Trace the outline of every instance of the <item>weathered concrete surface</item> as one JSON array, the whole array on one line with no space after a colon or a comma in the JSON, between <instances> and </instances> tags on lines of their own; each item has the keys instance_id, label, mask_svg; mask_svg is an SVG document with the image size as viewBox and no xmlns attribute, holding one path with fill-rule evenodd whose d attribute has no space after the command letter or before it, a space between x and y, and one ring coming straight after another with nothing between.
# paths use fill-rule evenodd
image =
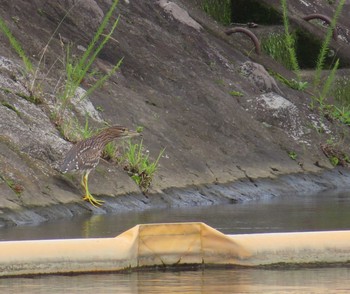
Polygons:
<instances>
[{"instance_id":1,"label":"weathered concrete surface","mask_svg":"<svg viewBox=\"0 0 350 294\"><path fill-rule=\"evenodd\" d=\"M0 176L0 204L2 224L34 222L92 211L99 213L118 210L119 206L129 209L145 208L154 205L189 205L211 203L219 201L233 201L254 195L264 194L261 179L267 179L268 186L300 192L301 187L275 180L283 175L321 173L332 167L320 148L320 144L332 139L336 147L348 154L348 129L334 122L330 122L308 109L309 94L298 92L278 84L283 94L265 93L239 72L240 65L249 59L288 76L292 74L266 56L246 55L251 49L251 43L237 36L229 37L223 33L225 28L216 23L191 1L120 1L118 8L121 18L112 39L103 50L94 68L104 73L124 56L121 70L87 100L75 103L67 115L74 115L83 122L86 108L93 112L92 125L101 126L101 119L113 124L122 124L132 128L144 125L144 144L154 158L163 147L167 149L160 161L160 166L147 199L120 166L104 162L90 175L91 192L107 201L105 207L96 209L82 202L78 176L71 178L62 175L55 169L71 144L62 139L50 118L50 111L56 104L55 95L60 82L64 77L62 44L72 41L74 54L81 54L82 48L86 48L111 1L29 1L16 0L0 2L0 15L6 22L29 56L37 62L43 49L64 16L69 11L50 44L41 65L39 78L42 83L41 104L35 105L22 98L31 94L28 90L32 77L24 78L21 64L4 35L0 33ZM340 176L337 171L325 175L319 186L317 174L310 184L315 190L334 187L333 181L337 176L342 187L347 186L347 170ZM245 185L238 193L228 197L216 192L214 188L232 184ZM86 79L81 87L86 89L95 81ZM244 96L238 97L230 95L230 91L240 91ZM294 161L287 154L292 150L298 157ZM258 179L259 183L252 193L250 188ZM200 196L190 195L188 191L199 191ZM98 114L91 106L104 110ZM345 48L347 44L340 39L339 44Z\"/></svg>"}]
</instances>

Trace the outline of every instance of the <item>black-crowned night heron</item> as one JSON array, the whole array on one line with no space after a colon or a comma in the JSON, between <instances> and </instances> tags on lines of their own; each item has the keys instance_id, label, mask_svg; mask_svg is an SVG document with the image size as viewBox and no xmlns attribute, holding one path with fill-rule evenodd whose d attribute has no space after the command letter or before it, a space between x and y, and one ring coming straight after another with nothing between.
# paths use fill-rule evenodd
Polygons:
<instances>
[{"instance_id":1,"label":"black-crowned night heron","mask_svg":"<svg viewBox=\"0 0 350 294\"><path fill-rule=\"evenodd\" d=\"M97 134L87 139L80 141L71 148L67 154L60 168L61 172L64 173L71 171L81 171L83 174L81 183L85 192L84 200L89 201L93 206L101 205L104 201L95 199L89 191L88 184L88 178L89 174L97 165L105 147L108 143L117 138L128 138L140 135L138 132L131 131L124 127L120 126L113 126L103 130Z\"/></svg>"}]
</instances>

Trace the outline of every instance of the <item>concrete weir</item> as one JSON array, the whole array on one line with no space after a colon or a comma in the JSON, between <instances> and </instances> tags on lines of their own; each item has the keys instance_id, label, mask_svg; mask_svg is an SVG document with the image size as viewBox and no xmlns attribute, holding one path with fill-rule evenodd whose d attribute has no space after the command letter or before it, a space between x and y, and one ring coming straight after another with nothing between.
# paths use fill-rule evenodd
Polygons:
<instances>
[{"instance_id":1,"label":"concrete weir","mask_svg":"<svg viewBox=\"0 0 350 294\"><path fill-rule=\"evenodd\" d=\"M5 277L27 275L48 274L106 272L122 270L148 266L173 266L191 264L253 266L263 266L283 263L288 264L344 264L350 262L350 231L334 231L285 233L226 235L202 223L172 223L168 224L158 224L138 225L114 238L75 239L63 240L13 241L0 242L0 276Z\"/></svg>"}]
</instances>

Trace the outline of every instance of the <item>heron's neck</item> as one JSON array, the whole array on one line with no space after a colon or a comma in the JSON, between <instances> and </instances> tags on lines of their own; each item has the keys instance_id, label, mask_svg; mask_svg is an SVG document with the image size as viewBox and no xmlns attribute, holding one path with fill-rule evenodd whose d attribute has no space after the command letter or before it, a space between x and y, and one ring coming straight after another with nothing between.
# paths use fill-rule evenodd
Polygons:
<instances>
[{"instance_id":1,"label":"heron's neck","mask_svg":"<svg viewBox=\"0 0 350 294\"><path fill-rule=\"evenodd\" d=\"M97 140L103 146L107 145L110 142L114 139L120 136L120 133L114 132L110 132L107 128L107 130L101 132L100 134L96 135L95 140Z\"/></svg>"}]
</instances>

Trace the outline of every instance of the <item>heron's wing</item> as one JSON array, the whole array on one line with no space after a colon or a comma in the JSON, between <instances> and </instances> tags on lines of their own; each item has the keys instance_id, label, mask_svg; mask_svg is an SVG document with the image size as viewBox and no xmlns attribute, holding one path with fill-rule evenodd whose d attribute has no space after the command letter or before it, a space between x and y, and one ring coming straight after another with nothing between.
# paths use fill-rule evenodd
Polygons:
<instances>
[{"instance_id":1,"label":"heron's wing","mask_svg":"<svg viewBox=\"0 0 350 294\"><path fill-rule=\"evenodd\" d=\"M78 146L76 145L74 145L68 152L63 162L60 167L60 171L63 173L71 171L78 170L79 168L79 163L77 154L78 150Z\"/></svg>"},{"instance_id":2,"label":"heron's wing","mask_svg":"<svg viewBox=\"0 0 350 294\"><path fill-rule=\"evenodd\" d=\"M83 170L87 170L95 168L99 161L101 151L93 146L91 143L91 139L87 139L89 140L82 141L73 146L68 152L60 168L61 172L63 173L71 171Z\"/></svg>"}]
</instances>

